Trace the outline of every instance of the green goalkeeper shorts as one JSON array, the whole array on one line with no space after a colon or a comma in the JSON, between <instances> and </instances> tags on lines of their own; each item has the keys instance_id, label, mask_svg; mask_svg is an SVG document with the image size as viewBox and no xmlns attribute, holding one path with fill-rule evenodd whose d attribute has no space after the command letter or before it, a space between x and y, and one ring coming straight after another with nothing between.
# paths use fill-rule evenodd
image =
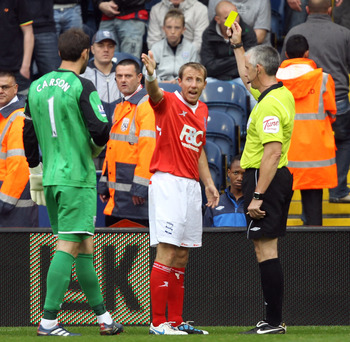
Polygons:
<instances>
[{"instance_id":1,"label":"green goalkeeper shorts","mask_svg":"<svg viewBox=\"0 0 350 342\"><path fill-rule=\"evenodd\" d=\"M58 235L58 238L62 240L77 242L81 242L90 236L94 236L97 206L97 193L96 188L82 188L58 185L56 186L48 186L44 187L45 196L47 208L52 230L54 235Z\"/></svg>"}]
</instances>

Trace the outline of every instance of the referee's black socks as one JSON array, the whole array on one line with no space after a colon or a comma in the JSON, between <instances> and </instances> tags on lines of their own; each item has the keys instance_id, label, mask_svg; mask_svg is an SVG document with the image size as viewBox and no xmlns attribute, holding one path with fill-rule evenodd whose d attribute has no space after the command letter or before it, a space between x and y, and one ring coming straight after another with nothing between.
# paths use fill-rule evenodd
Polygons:
<instances>
[{"instance_id":1,"label":"referee's black socks","mask_svg":"<svg viewBox=\"0 0 350 342\"><path fill-rule=\"evenodd\" d=\"M266 322L273 326L277 326L281 324L282 320L282 309L284 290L284 280L282 268L279 259L275 258L276 259L270 259L259 263L262 287L266 308Z\"/></svg>"}]
</instances>

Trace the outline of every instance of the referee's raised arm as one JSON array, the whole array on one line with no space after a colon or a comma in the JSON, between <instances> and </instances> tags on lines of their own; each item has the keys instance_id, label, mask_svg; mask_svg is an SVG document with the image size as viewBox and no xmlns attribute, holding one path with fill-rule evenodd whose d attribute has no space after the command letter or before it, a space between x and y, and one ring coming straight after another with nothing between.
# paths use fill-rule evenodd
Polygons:
<instances>
[{"instance_id":1,"label":"referee's raised arm","mask_svg":"<svg viewBox=\"0 0 350 342\"><path fill-rule=\"evenodd\" d=\"M145 81L146 89L153 103L158 103L163 97L163 92L160 88L157 81L155 67L156 69L156 62L155 62L153 54L151 50L149 50L148 55L144 53L141 55L141 59L147 71L146 78L145 76Z\"/></svg>"},{"instance_id":2,"label":"referee's raised arm","mask_svg":"<svg viewBox=\"0 0 350 342\"><path fill-rule=\"evenodd\" d=\"M241 78L245 86L248 90L250 89L251 85L249 81L246 76L245 67L245 52L242 41L242 29L239 24L235 21L232 25L231 28L227 28L227 34L229 38L230 36L230 43L233 48L240 78Z\"/></svg>"}]
</instances>

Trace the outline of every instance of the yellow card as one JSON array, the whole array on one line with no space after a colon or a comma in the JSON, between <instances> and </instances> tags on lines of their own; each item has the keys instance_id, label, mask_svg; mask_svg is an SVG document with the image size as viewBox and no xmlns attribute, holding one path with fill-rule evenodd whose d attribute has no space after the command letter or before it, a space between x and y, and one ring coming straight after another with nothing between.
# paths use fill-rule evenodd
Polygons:
<instances>
[{"instance_id":1,"label":"yellow card","mask_svg":"<svg viewBox=\"0 0 350 342\"><path fill-rule=\"evenodd\" d=\"M231 27L235 20L238 14L237 12L233 11L231 11L226 20L224 24L227 27L231 28Z\"/></svg>"}]
</instances>

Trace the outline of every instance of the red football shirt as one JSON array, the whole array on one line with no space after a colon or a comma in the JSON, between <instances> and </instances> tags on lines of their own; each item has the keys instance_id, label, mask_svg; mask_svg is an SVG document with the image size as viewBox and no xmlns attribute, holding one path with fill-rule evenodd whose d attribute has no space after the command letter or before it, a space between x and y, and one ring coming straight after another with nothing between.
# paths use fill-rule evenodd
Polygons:
<instances>
[{"instance_id":1,"label":"red football shirt","mask_svg":"<svg viewBox=\"0 0 350 342\"><path fill-rule=\"evenodd\" d=\"M183 102L182 96L178 93L174 93L164 92L164 97L159 103L155 104L150 100L150 103L154 110L156 122L156 145L150 166L150 171L153 172L159 171L169 173L177 176L199 180L198 161L203 147L206 141L206 133L208 113L208 107L202 102L198 100L198 106L194 113L190 107Z\"/></svg>"}]
</instances>

